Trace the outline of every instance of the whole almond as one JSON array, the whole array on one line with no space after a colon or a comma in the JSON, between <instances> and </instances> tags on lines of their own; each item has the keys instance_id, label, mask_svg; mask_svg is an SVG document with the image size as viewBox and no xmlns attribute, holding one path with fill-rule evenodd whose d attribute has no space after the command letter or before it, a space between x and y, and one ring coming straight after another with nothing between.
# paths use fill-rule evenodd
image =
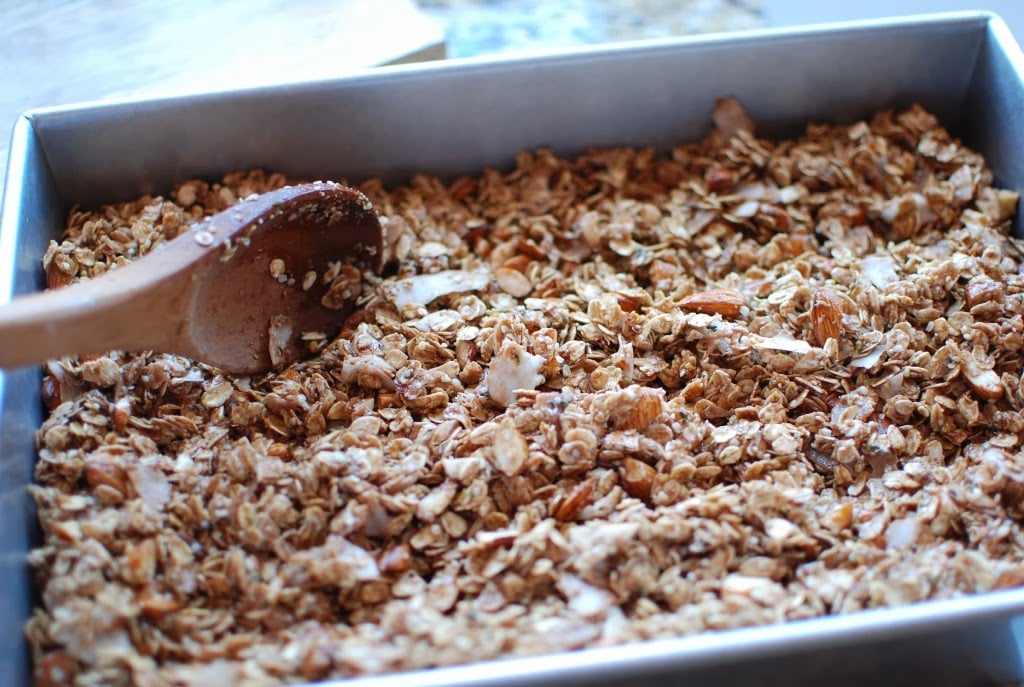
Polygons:
<instances>
[{"instance_id":1,"label":"whole almond","mask_svg":"<svg viewBox=\"0 0 1024 687\"><path fill-rule=\"evenodd\" d=\"M1000 375L992 369L983 369L972 356L968 355L961 362L960 369L969 386L977 395L986 400L998 400L1004 395L1004 387Z\"/></svg>"},{"instance_id":2,"label":"whole almond","mask_svg":"<svg viewBox=\"0 0 1024 687\"><path fill-rule=\"evenodd\" d=\"M812 298L810 313L812 332L818 346L824 346L828 339L833 338L838 339L840 335L842 326L842 311L840 301L834 292L827 288L818 288Z\"/></svg>"},{"instance_id":3,"label":"whole almond","mask_svg":"<svg viewBox=\"0 0 1024 687\"><path fill-rule=\"evenodd\" d=\"M615 429L624 430L636 430L645 428L661 415L664 409L663 392L657 389L644 387L632 387L615 395L617 405L611 416L611 420Z\"/></svg>"},{"instance_id":4,"label":"whole almond","mask_svg":"<svg viewBox=\"0 0 1024 687\"><path fill-rule=\"evenodd\" d=\"M51 411L61 404L62 400L62 393L59 381L51 375L48 375L42 379L41 394L43 402L47 410Z\"/></svg>"},{"instance_id":5,"label":"whole almond","mask_svg":"<svg viewBox=\"0 0 1024 687\"><path fill-rule=\"evenodd\" d=\"M122 499L129 495L128 479L125 470L111 459L101 456L94 456L86 459L84 467L84 474L87 484L94 491L101 486L108 487L121 494Z\"/></svg>"},{"instance_id":6,"label":"whole almond","mask_svg":"<svg viewBox=\"0 0 1024 687\"><path fill-rule=\"evenodd\" d=\"M655 469L642 461L631 457L625 457L621 464L620 473L623 489L632 496L645 501L649 500L656 475Z\"/></svg>"},{"instance_id":7,"label":"whole almond","mask_svg":"<svg viewBox=\"0 0 1024 687\"><path fill-rule=\"evenodd\" d=\"M46 271L46 286L50 289L57 289L71 284L74 280L74 274L60 269L55 262L51 262Z\"/></svg>"},{"instance_id":8,"label":"whole almond","mask_svg":"<svg viewBox=\"0 0 1024 687\"><path fill-rule=\"evenodd\" d=\"M130 584L139 585L146 583L153 579L157 565L157 551L156 542L152 537L135 542L129 542L125 549L125 560L121 570L123 578Z\"/></svg>"},{"instance_id":9,"label":"whole almond","mask_svg":"<svg viewBox=\"0 0 1024 687\"><path fill-rule=\"evenodd\" d=\"M736 183L738 174L733 170L719 167L711 167L706 171L705 176L706 183L709 191L715 193L727 192L732 190Z\"/></svg>"},{"instance_id":10,"label":"whole almond","mask_svg":"<svg viewBox=\"0 0 1024 687\"><path fill-rule=\"evenodd\" d=\"M745 302L743 296L737 291L730 289L711 289L686 296L680 303L680 307L685 310L713 315L717 314L729 319L739 317L741 308Z\"/></svg>"},{"instance_id":11,"label":"whole almond","mask_svg":"<svg viewBox=\"0 0 1024 687\"><path fill-rule=\"evenodd\" d=\"M975 277L968 282L965 287L965 296L967 307L972 308L985 302L997 302L1002 299L1004 287L999 283L987 277Z\"/></svg>"}]
</instances>

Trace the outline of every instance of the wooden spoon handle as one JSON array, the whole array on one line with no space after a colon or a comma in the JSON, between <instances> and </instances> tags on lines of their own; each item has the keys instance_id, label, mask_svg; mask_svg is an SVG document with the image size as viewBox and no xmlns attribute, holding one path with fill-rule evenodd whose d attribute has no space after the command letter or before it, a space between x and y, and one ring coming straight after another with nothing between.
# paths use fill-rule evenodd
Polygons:
<instances>
[{"instance_id":1,"label":"wooden spoon handle","mask_svg":"<svg viewBox=\"0 0 1024 687\"><path fill-rule=\"evenodd\" d=\"M0 307L0 367L7 368L28 365L69 354L93 354L113 350L148 350L169 341L168 328L182 325L169 320L186 309L181 306L190 296L186 275L167 274L154 276L153 271L161 272L159 261L144 259L136 263L120 267L107 274L67 287L20 297Z\"/></svg>"}]
</instances>

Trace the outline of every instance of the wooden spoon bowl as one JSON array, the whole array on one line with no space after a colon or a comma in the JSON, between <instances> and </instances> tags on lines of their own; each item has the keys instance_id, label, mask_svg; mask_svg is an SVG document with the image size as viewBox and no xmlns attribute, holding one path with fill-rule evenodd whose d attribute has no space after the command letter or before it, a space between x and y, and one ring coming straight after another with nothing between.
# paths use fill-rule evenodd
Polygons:
<instances>
[{"instance_id":1,"label":"wooden spoon bowl","mask_svg":"<svg viewBox=\"0 0 1024 687\"><path fill-rule=\"evenodd\" d=\"M110 350L150 350L184 355L230 373L247 374L262 372L297 361L309 353L303 335L333 337L353 308L363 270L379 270L383 252L381 224L368 199L356 190L328 181L282 188L250 198L203 221L134 262L87 281L16 299L0 309L0 366L9 367L37 363L64 355L101 353Z\"/></svg>"}]
</instances>

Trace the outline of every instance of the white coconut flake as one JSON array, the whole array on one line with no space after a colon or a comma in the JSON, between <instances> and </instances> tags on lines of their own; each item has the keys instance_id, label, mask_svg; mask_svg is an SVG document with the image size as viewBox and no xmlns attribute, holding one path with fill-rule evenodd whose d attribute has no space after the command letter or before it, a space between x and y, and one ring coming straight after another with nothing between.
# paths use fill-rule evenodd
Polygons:
<instances>
[{"instance_id":1,"label":"white coconut flake","mask_svg":"<svg viewBox=\"0 0 1024 687\"><path fill-rule=\"evenodd\" d=\"M183 473L191 470L194 466L194 460L190 454L182 453L175 458L174 471L178 473Z\"/></svg>"},{"instance_id":2,"label":"white coconut flake","mask_svg":"<svg viewBox=\"0 0 1024 687\"><path fill-rule=\"evenodd\" d=\"M414 248L414 252L420 259L429 259L443 256L449 254L449 247L442 243L437 241L427 241Z\"/></svg>"},{"instance_id":3,"label":"white coconut flake","mask_svg":"<svg viewBox=\"0 0 1024 687\"><path fill-rule=\"evenodd\" d=\"M279 313L271 318L268 330L268 351L271 361L274 366L278 366L287 362L286 357L286 351L293 332L294 325L290 317Z\"/></svg>"},{"instance_id":4,"label":"white coconut flake","mask_svg":"<svg viewBox=\"0 0 1024 687\"><path fill-rule=\"evenodd\" d=\"M396 372L393 366L382 357L374 354L347 357L341 364L339 380L345 383L356 383L366 388L380 388L394 390L394 376Z\"/></svg>"},{"instance_id":5,"label":"white coconut flake","mask_svg":"<svg viewBox=\"0 0 1024 687\"><path fill-rule=\"evenodd\" d=\"M192 367L184 375L172 378L169 383L173 386L176 386L181 384L194 383L198 383L204 381L204 375L202 370L197 367Z\"/></svg>"},{"instance_id":6,"label":"white coconut flake","mask_svg":"<svg viewBox=\"0 0 1024 687\"><path fill-rule=\"evenodd\" d=\"M954 197L961 202L967 202L973 197L975 190L975 186L972 172L969 165L964 164L951 174L948 181L954 190Z\"/></svg>"},{"instance_id":7,"label":"white coconut flake","mask_svg":"<svg viewBox=\"0 0 1024 687\"><path fill-rule=\"evenodd\" d=\"M747 218L754 217L758 212L760 208L760 203L755 200L748 200L736 208L732 213L735 217L742 218Z\"/></svg>"},{"instance_id":8,"label":"white coconut flake","mask_svg":"<svg viewBox=\"0 0 1024 687\"><path fill-rule=\"evenodd\" d=\"M853 367L868 370L872 369L881 359L885 351L885 346L877 346L868 352L854 358L850 362L850 366Z\"/></svg>"},{"instance_id":9,"label":"white coconut flake","mask_svg":"<svg viewBox=\"0 0 1024 687\"><path fill-rule=\"evenodd\" d=\"M241 663L220 659L208 663L188 665L176 671L176 682L179 681L185 687L204 687L208 685L223 685L236 684L244 677L244 671Z\"/></svg>"},{"instance_id":10,"label":"white coconut flake","mask_svg":"<svg viewBox=\"0 0 1024 687\"><path fill-rule=\"evenodd\" d=\"M743 184L736 190L736 194L746 199L761 200L768 196L768 189L764 183L758 181L754 181Z\"/></svg>"},{"instance_id":11,"label":"white coconut flake","mask_svg":"<svg viewBox=\"0 0 1024 687\"><path fill-rule=\"evenodd\" d=\"M737 573L733 573L727 575L722 582L722 595L749 596L758 589L772 583L768 578L745 575Z\"/></svg>"},{"instance_id":12,"label":"white coconut flake","mask_svg":"<svg viewBox=\"0 0 1024 687\"><path fill-rule=\"evenodd\" d=\"M145 465L136 465L129 470L129 477L136 491L142 499L161 511L171 497L171 487L164 474L161 470Z\"/></svg>"},{"instance_id":13,"label":"white coconut flake","mask_svg":"<svg viewBox=\"0 0 1024 687\"><path fill-rule=\"evenodd\" d=\"M805 341L793 338L787 334L780 334L770 337L765 337L758 335L753 334L749 335L754 348L765 349L804 354L809 353L812 348L810 344Z\"/></svg>"},{"instance_id":14,"label":"white coconut flake","mask_svg":"<svg viewBox=\"0 0 1024 687\"><path fill-rule=\"evenodd\" d=\"M916 543L919 534L920 524L917 517L911 516L909 517L895 520L890 523L885 534L886 547L890 549L904 548Z\"/></svg>"},{"instance_id":15,"label":"white coconut flake","mask_svg":"<svg viewBox=\"0 0 1024 687\"><path fill-rule=\"evenodd\" d=\"M501 405L507 407L515 400L516 390L534 390L544 382L544 377L540 372L545 360L540 356L528 352L520 345L509 342L502 349L501 354L491 362L487 376L487 388L490 397Z\"/></svg>"},{"instance_id":16,"label":"white coconut flake","mask_svg":"<svg viewBox=\"0 0 1024 687\"><path fill-rule=\"evenodd\" d=\"M897 265L894 259L888 255L870 255L862 258L861 265L863 273L875 287L881 289L899 280L899 276L896 270Z\"/></svg>"},{"instance_id":17,"label":"white coconut flake","mask_svg":"<svg viewBox=\"0 0 1024 687\"><path fill-rule=\"evenodd\" d=\"M352 565L356 579L360 581L374 581L380 579L380 571L375 560L372 555L362 548L343 539L343 544L340 548L339 554Z\"/></svg>"},{"instance_id":18,"label":"white coconut flake","mask_svg":"<svg viewBox=\"0 0 1024 687\"><path fill-rule=\"evenodd\" d=\"M480 331L479 327L470 325L459 328L456 334L456 341L474 341L478 338Z\"/></svg>"},{"instance_id":19,"label":"white coconut flake","mask_svg":"<svg viewBox=\"0 0 1024 687\"><path fill-rule=\"evenodd\" d=\"M400 309L408 305L426 305L443 296L455 293L482 290L488 285L491 276L486 272L472 272L460 270L450 270L429 274L418 275L397 280L384 286L385 295Z\"/></svg>"},{"instance_id":20,"label":"white coconut flake","mask_svg":"<svg viewBox=\"0 0 1024 687\"><path fill-rule=\"evenodd\" d=\"M568 600L568 609L583 617L591 619L601 617L614 605L615 598L610 592L590 585L573 575L563 574L556 583L559 590Z\"/></svg>"},{"instance_id":21,"label":"white coconut flake","mask_svg":"<svg viewBox=\"0 0 1024 687\"><path fill-rule=\"evenodd\" d=\"M442 309L428 314L415 320L409 321L409 325L423 332L433 332L452 331L463 320L457 311L446 309Z\"/></svg>"},{"instance_id":22,"label":"white coconut flake","mask_svg":"<svg viewBox=\"0 0 1024 687\"><path fill-rule=\"evenodd\" d=\"M797 527L786 518L770 518L765 524L765 533L772 539L779 541L787 539L798 531Z\"/></svg>"},{"instance_id":23,"label":"white coconut flake","mask_svg":"<svg viewBox=\"0 0 1024 687\"><path fill-rule=\"evenodd\" d=\"M609 644L617 643L625 641L627 632L629 628L629 622L625 615L619 607L613 605L607 611L602 627L602 641Z\"/></svg>"},{"instance_id":24,"label":"white coconut flake","mask_svg":"<svg viewBox=\"0 0 1024 687\"><path fill-rule=\"evenodd\" d=\"M776 191L775 198L776 202L784 204L790 204L799 200L806 192L800 185L791 185L780 188Z\"/></svg>"},{"instance_id":25,"label":"white coconut flake","mask_svg":"<svg viewBox=\"0 0 1024 687\"><path fill-rule=\"evenodd\" d=\"M926 198L920 193L915 192L892 198L885 202L881 210L881 218L891 225L905 208L905 203L908 199L913 202L914 206L919 218L922 223L927 223L935 220L936 216L929 206Z\"/></svg>"}]
</instances>

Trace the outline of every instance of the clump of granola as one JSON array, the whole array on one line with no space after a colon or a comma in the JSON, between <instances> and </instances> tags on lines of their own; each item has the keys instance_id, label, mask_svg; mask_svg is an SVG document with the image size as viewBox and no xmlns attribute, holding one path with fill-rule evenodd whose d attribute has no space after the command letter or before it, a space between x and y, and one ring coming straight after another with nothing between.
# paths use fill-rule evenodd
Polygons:
<instances>
[{"instance_id":1,"label":"clump of granola","mask_svg":"<svg viewBox=\"0 0 1024 687\"><path fill-rule=\"evenodd\" d=\"M1021 351L1024 307L1021 245L1007 235L1017 196L995 188L981 157L956 142L919 106L845 126L812 125L798 140L760 140L737 102L725 101L707 138L661 156L651 149L605 148L568 160L544 149L519 154L514 169L444 182L423 174L392 190L372 180L361 186L387 220L389 276L358 283L361 311L313 359L268 376L231 378L178 356L120 353L50 362L43 392L52 413L40 430L36 496L46 544L32 554L43 601L27 629L42 680L73 673L86 683L262 684L401 670L588 647L902 604L1022 584L1024 567ZM95 275L176 235L190 222L286 181L254 172L231 175L220 184L186 181L168 196L73 213L65 238L43 260L51 286Z\"/></svg>"}]
</instances>

